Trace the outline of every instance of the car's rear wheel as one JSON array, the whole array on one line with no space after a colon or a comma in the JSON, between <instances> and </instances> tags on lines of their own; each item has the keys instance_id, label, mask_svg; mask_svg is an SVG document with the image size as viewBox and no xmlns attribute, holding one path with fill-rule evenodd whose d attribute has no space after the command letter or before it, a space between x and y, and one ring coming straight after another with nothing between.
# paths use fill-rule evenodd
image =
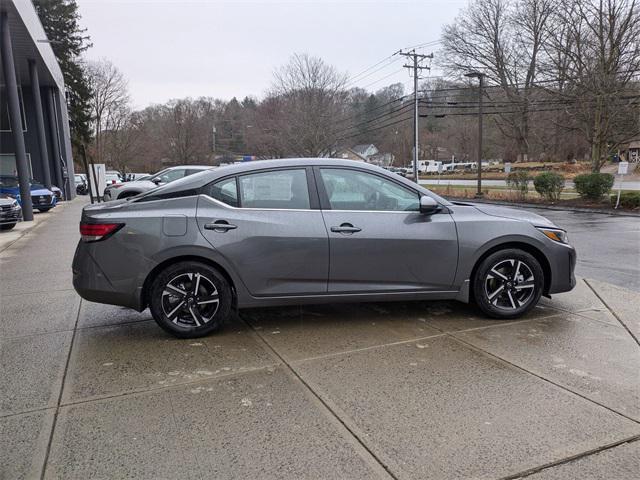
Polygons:
<instances>
[{"instance_id":1,"label":"car's rear wheel","mask_svg":"<svg viewBox=\"0 0 640 480\"><path fill-rule=\"evenodd\" d=\"M5 224L0 224L0 230L5 231L13 229L16 225L16 223L7 223Z\"/></svg>"},{"instance_id":2,"label":"car's rear wheel","mask_svg":"<svg viewBox=\"0 0 640 480\"><path fill-rule=\"evenodd\" d=\"M516 249L506 249L495 252L483 260L477 269L473 281L473 291L475 300L480 309L488 316L499 319L510 319L519 317L529 311L538 303L544 287L544 274L539 262L534 256L522 250Z\"/></svg>"},{"instance_id":3,"label":"car's rear wheel","mask_svg":"<svg viewBox=\"0 0 640 480\"><path fill-rule=\"evenodd\" d=\"M152 315L160 327L179 338L195 338L207 335L219 329L229 316L232 302L232 291L226 279L214 268L201 262L187 261L172 265L160 272L153 281L151 285L149 302Z\"/></svg>"}]
</instances>

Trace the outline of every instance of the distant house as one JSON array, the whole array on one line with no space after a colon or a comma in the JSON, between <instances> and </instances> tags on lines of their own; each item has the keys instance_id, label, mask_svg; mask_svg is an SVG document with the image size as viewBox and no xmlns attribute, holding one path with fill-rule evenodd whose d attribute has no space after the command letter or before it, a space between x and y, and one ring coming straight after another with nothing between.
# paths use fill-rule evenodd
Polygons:
<instances>
[{"instance_id":1,"label":"distant house","mask_svg":"<svg viewBox=\"0 0 640 480\"><path fill-rule=\"evenodd\" d=\"M351 148L343 148L336 153L336 158L352 160L366 162L367 158L361 155Z\"/></svg>"},{"instance_id":2,"label":"distant house","mask_svg":"<svg viewBox=\"0 0 640 480\"><path fill-rule=\"evenodd\" d=\"M627 159L628 161L637 163L640 162L640 138L630 142L627 148Z\"/></svg>"},{"instance_id":3,"label":"distant house","mask_svg":"<svg viewBox=\"0 0 640 480\"><path fill-rule=\"evenodd\" d=\"M373 144L362 144L354 146L351 150L352 150L359 155L368 160L371 156L378 154L379 152L378 148Z\"/></svg>"},{"instance_id":4,"label":"distant house","mask_svg":"<svg viewBox=\"0 0 640 480\"><path fill-rule=\"evenodd\" d=\"M390 153L376 153L378 154L371 155L368 159L368 163L383 167L388 167L392 165L394 159L394 155Z\"/></svg>"}]
</instances>

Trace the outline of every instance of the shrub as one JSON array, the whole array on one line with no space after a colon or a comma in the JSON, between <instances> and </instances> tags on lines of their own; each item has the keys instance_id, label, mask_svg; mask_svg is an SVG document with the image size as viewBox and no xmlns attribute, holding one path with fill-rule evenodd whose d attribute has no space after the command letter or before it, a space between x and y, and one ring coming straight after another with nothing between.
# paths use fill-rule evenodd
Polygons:
<instances>
[{"instance_id":1,"label":"shrub","mask_svg":"<svg viewBox=\"0 0 640 480\"><path fill-rule=\"evenodd\" d=\"M596 200L600 199L604 195L609 193L614 183L614 177L612 174L604 173L592 173L588 174L577 175L574 179L574 182L576 190L581 197Z\"/></svg>"},{"instance_id":2,"label":"shrub","mask_svg":"<svg viewBox=\"0 0 640 480\"><path fill-rule=\"evenodd\" d=\"M546 199L550 201L558 201L561 193L564 188L565 182L564 177L560 174L553 172L543 172L535 177L534 182L534 187L537 192Z\"/></svg>"},{"instance_id":3,"label":"shrub","mask_svg":"<svg viewBox=\"0 0 640 480\"><path fill-rule=\"evenodd\" d=\"M625 192L621 193L619 205L622 207L631 209L640 208L640 192ZM614 206L617 200L617 195L611 195L611 201Z\"/></svg>"},{"instance_id":4,"label":"shrub","mask_svg":"<svg viewBox=\"0 0 640 480\"><path fill-rule=\"evenodd\" d=\"M528 183L532 178L529 173L525 170L518 170L510 173L507 177L506 182L508 186L516 191L519 200L525 200L529 187Z\"/></svg>"}]
</instances>

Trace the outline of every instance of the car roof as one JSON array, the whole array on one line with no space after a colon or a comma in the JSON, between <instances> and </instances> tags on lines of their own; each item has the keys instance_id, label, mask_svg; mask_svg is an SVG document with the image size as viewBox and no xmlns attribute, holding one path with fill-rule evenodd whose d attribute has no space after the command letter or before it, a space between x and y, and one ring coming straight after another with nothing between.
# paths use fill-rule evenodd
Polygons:
<instances>
[{"instance_id":1,"label":"car roof","mask_svg":"<svg viewBox=\"0 0 640 480\"><path fill-rule=\"evenodd\" d=\"M204 170L209 169L216 168L215 166L211 165L181 165L177 166L167 167L167 169L199 169Z\"/></svg>"}]
</instances>

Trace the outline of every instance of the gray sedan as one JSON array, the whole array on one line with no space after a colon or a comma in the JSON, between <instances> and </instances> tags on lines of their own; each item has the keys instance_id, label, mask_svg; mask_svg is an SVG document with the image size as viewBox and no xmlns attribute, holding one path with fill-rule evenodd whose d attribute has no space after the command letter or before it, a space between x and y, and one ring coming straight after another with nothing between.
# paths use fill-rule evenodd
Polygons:
<instances>
[{"instance_id":1,"label":"gray sedan","mask_svg":"<svg viewBox=\"0 0 640 480\"><path fill-rule=\"evenodd\" d=\"M219 329L235 308L329 302L436 299L473 300L488 317L507 319L519 317L534 307L541 296L573 289L576 252L568 243L566 232L543 217L515 209L448 201L393 173L359 162L330 159L292 159L249 162L210 170L184 178L134 198L84 207L80 227L81 238L73 262L73 283L77 292L87 300L129 307L140 311L148 307L160 327L181 338L199 337Z\"/></svg>"}]
</instances>

